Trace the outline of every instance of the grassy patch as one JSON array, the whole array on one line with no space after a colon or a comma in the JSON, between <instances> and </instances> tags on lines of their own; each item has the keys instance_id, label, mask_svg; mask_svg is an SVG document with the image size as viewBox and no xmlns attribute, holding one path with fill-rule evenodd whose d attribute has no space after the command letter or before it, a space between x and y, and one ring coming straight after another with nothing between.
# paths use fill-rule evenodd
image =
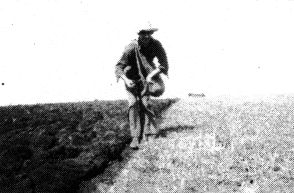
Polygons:
<instances>
[{"instance_id":1,"label":"grassy patch","mask_svg":"<svg viewBox=\"0 0 294 193\"><path fill-rule=\"evenodd\" d=\"M113 188L119 192L154 192L259 192L294 192L294 144L293 137L294 105L292 101L280 102L250 102L235 104L218 101L199 101L184 107L197 121L194 128L184 126L185 118L178 118L184 125L165 128L165 135L155 140L153 144L147 144L136 155L127 167L127 175L121 174Z\"/></svg>"}]
</instances>

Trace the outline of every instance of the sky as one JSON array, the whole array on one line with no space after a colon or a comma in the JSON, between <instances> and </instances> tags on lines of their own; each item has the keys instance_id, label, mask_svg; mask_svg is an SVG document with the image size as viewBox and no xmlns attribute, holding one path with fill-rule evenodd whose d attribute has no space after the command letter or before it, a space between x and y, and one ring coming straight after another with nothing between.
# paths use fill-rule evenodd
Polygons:
<instances>
[{"instance_id":1,"label":"sky","mask_svg":"<svg viewBox=\"0 0 294 193\"><path fill-rule=\"evenodd\" d=\"M221 95L236 96L282 94L293 93L294 37L294 0L208 0L204 1L196 0L152 0L146 1L136 0L104 0L2 0L0 6L0 105L82 101L95 100L106 100L127 99L122 79L117 83L114 73L114 67L121 55L125 47L131 40L136 39L139 26L149 21L160 30L152 35L162 43L167 53L170 68L168 77L163 77L167 88L162 98L177 97L184 97L191 93L203 93L207 96L216 96Z\"/></svg>"}]
</instances>

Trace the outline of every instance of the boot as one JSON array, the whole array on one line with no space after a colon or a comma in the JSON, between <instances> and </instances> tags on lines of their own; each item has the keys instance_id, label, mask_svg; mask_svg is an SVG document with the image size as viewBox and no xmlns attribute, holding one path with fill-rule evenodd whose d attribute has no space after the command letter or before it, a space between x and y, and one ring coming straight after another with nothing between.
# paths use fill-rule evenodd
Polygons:
<instances>
[{"instance_id":1,"label":"boot","mask_svg":"<svg viewBox=\"0 0 294 193\"><path fill-rule=\"evenodd\" d=\"M149 134L145 135L145 136L147 140L145 140L152 143L156 137L156 134Z\"/></svg>"},{"instance_id":2,"label":"boot","mask_svg":"<svg viewBox=\"0 0 294 193\"><path fill-rule=\"evenodd\" d=\"M138 137L134 137L130 145L131 148L135 150L139 149L138 144L139 146L139 141Z\"/></svg>"}]
</instances>

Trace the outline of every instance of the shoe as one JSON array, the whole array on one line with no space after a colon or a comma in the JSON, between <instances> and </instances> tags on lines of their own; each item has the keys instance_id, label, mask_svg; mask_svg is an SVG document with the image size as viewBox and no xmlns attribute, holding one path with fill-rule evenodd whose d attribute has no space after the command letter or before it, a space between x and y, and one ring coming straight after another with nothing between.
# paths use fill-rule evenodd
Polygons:
<instances>
[{"instance_id":1,"label":"shoe","mask_svg":"<svg viewBox=\"0 0 294 193\"><path fill-rule=\"evenodd\" d=\"M148 136L147 135L143 135L142 142L145 143L148 141Z\"/></svg>"},{"instance_id":2,"label":"shoe","mask_svg":"<svg viewBox=\"0 0 294 193\"><path fill-rule=\"evenodd\" d=\"M139 149L138 144L139 146L139 139L136 137L134 137L130 145L131 148L135 150Z\"/></svg>"},{"instance_id":3,"label":"shoe","mask_svg":"<svg viewBox=\"0 0 294 193\"><path fill-rule=\"evenodd\" d=\"M150 142L155 141L153 140L157 137L156 136L155 134L148 134L150 135L146 135L147 141Z\"/></svg>"}]
</instances>

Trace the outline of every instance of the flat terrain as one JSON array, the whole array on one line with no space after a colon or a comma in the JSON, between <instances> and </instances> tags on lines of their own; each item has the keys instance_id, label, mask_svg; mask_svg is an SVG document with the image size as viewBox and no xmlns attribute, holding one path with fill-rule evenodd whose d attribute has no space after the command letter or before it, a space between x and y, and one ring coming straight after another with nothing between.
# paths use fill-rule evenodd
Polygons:
<instances>
[{"instance_id":1,"label":"flat terrain","mask_svg":"<svg viewBox=\"0 0 294 193\"><path fill-rule=\"evenodd\" d=\"M163 114L159 125L160 131L159 137L152 142L143 143L138 151L125 151L123 155L125 159L121 162L117 162L102 175L92 180L97 188L94 192L144 193L193 192L243 192L251 193L260 192L264 193L281 192L289 193L294 191L294 97L276 96L275 97L243 99L221 98L191 98L182 99L173 105Z\"/></svg>"}]
</instances>

